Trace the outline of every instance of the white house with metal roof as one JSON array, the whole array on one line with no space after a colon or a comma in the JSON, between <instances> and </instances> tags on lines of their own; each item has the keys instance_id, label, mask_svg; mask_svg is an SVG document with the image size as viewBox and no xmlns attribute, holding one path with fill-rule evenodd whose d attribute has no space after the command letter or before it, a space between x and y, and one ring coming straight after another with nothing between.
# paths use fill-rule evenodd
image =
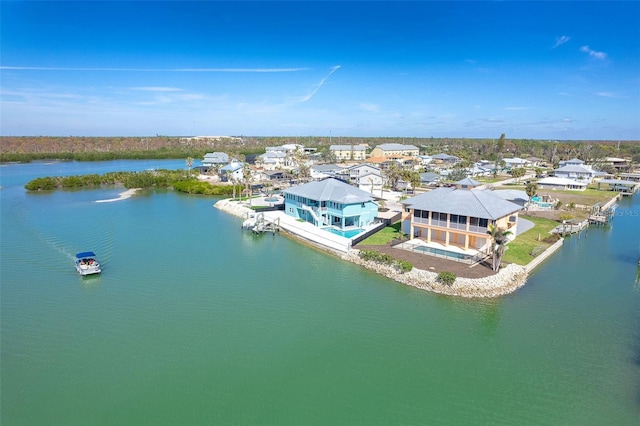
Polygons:
<instances>
[{"instance_id":1,"label":"white house with metal roof","mask_svg":"<svg viewBox=\"0 0 640 426\"><path fill-rule=\"evenodd\" d=\"M491 238L487 232L490 224L512 232L511 238L515 237L518 220L518 212L522 207L501 197L490 190L475 188L477 182L467 178L458 182L455 188L442 187L410 198L402 202L404 209L402 217L402 230L413 239L421 239L425 253L439 253L448 257L462 260L471 257L488 253L491 245Z\"/></svg>"},{"instance_id":2,"label":"white house with metal roof","mask_svg":"<svg viewBox=\"0 0 640 426\"><path fill-rule=\"evenodd\" d=\"M367 227L373 223L378 213L378 205L374 202L371 194L336 179L331 178L320 181L316 181L289 188L284 191L285 203L285 214L309 222L318 227L331 227L343 230Z\"/></svg>"},{"instance_id":3,"label":"white house with metal roof","mask_svg":"<svg viewBox=\"0 0 640 426\"><path fill-rule=\"evenodd\" d=\"M216 166L225 165L229 163L229 157L227 153L221 152L215 152L211 153L206 153L202 161L202 167L209 167Z\"/></svg>"},{"instance_id":4,"label":"white house with metal roof","mask_svg":"<svg viewBox=\"0 0 640 426\"><path fill-rule=\"evenodd\" d=\"M568 164L554 170L554 176L561 178L576 180L588 183L591 183L597 172L587 165L580 165Z\"/></svg>"}]
</instances>

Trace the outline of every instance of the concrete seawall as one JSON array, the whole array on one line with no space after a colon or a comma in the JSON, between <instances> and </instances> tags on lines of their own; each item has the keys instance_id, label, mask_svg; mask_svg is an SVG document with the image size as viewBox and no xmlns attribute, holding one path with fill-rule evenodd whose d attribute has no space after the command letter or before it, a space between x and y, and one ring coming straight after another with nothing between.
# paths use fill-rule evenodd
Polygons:
<instances>
[{"instance_id":1,"label":"concrete seawall","mask_svg":"<svg viewBox=\"0 0 640 426\"><path fill-rule=\"evenodd\" d=\"M561 238L539 255L526 265L525 264L525 269L527 273L529 273L547 259L553 254L560 248L561 248L565 239Z\"/></svg>"}]
</instances>

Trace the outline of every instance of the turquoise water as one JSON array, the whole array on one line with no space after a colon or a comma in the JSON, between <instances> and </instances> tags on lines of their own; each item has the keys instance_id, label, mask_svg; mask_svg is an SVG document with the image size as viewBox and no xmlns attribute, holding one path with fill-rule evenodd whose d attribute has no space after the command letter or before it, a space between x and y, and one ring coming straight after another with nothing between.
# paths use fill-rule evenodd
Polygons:
<instances>
[{"instance_id":1,"label":"turquoise water","mask_svg":"<svg viewBox=\"0 0 640 426\"><path fill-rule=\"evenodd\" d=\"M640 197L622 200L611 228L593 228L566 241L564 247L533 274L526 286L509 296L493 300L458 300L409 288L285 237L241 232L241 220L213 209L214 198L190 196L167 191L143 192L130 199L112 203L95 203L96 199L115 198L122 188L26 194L22 186L34 176L159 167L185 167L182 162L132 162L28 164L0 166L1 399L1 425L314 424L500 424L637 425L640 419L640 286L636 280L640 241ZM73 254L87 250L95 251L105 270L100 277L80 278L73 267Z\"/></svg>"},{"instance_id":2,"label":"turquoise water","mask_svg":"<svg viewBox=\"0 0 640 426\"><path fill-rule=\"evenodd\" d=\"M326 231L346 238L351 238L362 233L364 231L363 229L359 229L341 230L330 227L328 228L324 228L322 229Z\"/></svg>"}]
</instances>

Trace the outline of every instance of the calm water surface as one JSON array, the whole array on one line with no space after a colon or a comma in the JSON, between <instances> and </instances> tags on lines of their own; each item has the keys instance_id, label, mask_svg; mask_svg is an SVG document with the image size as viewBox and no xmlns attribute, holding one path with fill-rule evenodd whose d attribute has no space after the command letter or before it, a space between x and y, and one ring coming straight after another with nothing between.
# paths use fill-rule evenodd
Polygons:
<instances>
[{"instance_id":1,"label":"calm water surface","mask_svg":"<svg viewBox=\"0 0 640 426\"><path fill-rule=\"evenodd\" d=\"M116 197L121 188L27 194L22 185L34 177L155 168L184 168L184 161L157 161L90 163L40 163L0 166L1 248L1 425L176 424L514 424L637 425L640 421L640 286L636 279L640 242L640 196L622 202L612 228L591 228L579 238L569 238L562 249L534 273L525 287L512 295L494 300L458 300L411 289L282 236L256 236L240 231L240 220L211 207L217 199L184 195L167 191L143 192L130 199L109 204L94 201ZM74 253L95 250L105 269L100 277L79 278L73 266Z\"/></svg>"}]
</instances>

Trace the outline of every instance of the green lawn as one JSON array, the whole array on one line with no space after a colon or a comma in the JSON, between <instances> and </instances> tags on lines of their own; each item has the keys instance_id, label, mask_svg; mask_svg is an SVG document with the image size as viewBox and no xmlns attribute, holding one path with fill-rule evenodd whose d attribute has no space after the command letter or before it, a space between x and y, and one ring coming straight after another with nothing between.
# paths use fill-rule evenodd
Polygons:
<instances>
[{"instance_id":1,"label":"green lawn","mask_svg":"<svg viewBox=\"0 0 640 426\"><path fill-rule=\"evenodd\" d=\"M367 238L359 244L366 245L384 245L395 239L399 239L404 235L401 231L401 221L398 222L386 227Z\"/></svg>"},{"instance_id":2,"label":"green lawn","mask_svg":"<svg viewBox=\"0 0 640 426\"><path fill-rule=\"evenodd\" d=\"M539 252L549 247L552 243L541 241L546 238L550 236L549 232L558 225L557 221L542 218L527 216L522 216L536 225L531 229L522 234L517 236L514 241L508 243L503 259L504 262L515 263L521 265L526 265L535 257L530 254L534 249ZM540 241L537 240L540 236Z\"/></svg>"}]
</instances>

